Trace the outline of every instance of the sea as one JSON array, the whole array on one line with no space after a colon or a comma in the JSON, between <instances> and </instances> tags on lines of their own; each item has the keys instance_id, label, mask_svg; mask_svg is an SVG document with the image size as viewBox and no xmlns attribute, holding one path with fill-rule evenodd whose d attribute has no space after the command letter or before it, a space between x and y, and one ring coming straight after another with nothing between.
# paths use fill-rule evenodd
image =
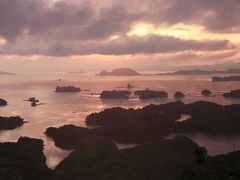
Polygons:
<instances>
[{"instance_id":1,"label":"sea","mask_svg":"<svg viewBox=\"0 0 240 180\"><path fill-rule=\"evenodd\" d=\"M63 150L55 146L53 140L47 137L44 133L48 127L58 127L69 124L73 124L78 126L90 128L85 125L85 117L94 112L99 112L105 109L117 106L127 108L140 108L150 104L159 104L176 101L173 96L176 91L181 91L187 96L181 100L185 103L189 103L197 101L209 101L224 105L231 104L240 104L240 99L226 99L222 97L222 93L236 89L240 89L240 82L211 82L212 75L154 75L154 72L145 72L146 75L136 76L123 76L119 77L107 76L97 76L94 72L86 73L44 72L38 73L33 73L18 73L15 75L0 75L0 97L8 101L8 105L4 107L0 107L0 116L21 116L26 122L23 126L9 131L0 131L0 142L16 142L20 136L26 136L36 138L41 138L44 142L44 153L46 157L48 167L55 168L57 164L70 154L72 150ZM228 136L212 136L205 134L183 134L190 138L200 145L206 147L209 155L216 155L230 152L236 150L240 150L240 135ZM142 90L147 88L153 90L162 90L169 93L169 98L162 98L146 100L140 100L132 95L129 100L101 100L98 95L104 90L125 90L130 83L134 87L131 91ZM55 93L55 86L70 86L68 85L79 87L83 90L79 93ZM31 97L34 97L40 100L41 105L32 108L31 103L24 101ZM200 92L204 89L208 89L212 91L213 95L209 97L203 97ZM131 148L137 144L116 143L120 149L127 148ZM166 138L173 138L177 134L171 134Z\"/></svg>"}]
</instances>

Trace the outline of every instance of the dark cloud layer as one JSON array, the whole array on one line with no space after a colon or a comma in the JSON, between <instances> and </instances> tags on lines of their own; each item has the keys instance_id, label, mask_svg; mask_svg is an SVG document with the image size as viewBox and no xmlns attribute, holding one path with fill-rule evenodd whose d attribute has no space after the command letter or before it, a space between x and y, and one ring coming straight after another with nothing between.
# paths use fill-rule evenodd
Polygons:
<instances>
[{"instance_id":1,"label":"dark cloud layer","mask_svg":"<svg viewBox=\"0 0 240 180\"><path fill-rule=\"evenodd\" d=\"M89 54L111 54L116 55L127 54L150 53L158 53L173 52L191 50L212 51L230 48L231 44L227 41L199 41L178 39L171 37L158 36L136 37L128 37L124 36L130 29L133 24L137 22L150 22L156 25L166 24L171 25L179 23L195 24L202 25L207 31L228 32L238 31L240 26L240 0L189 0L133 0L129 2L113 0L111 0L111 6L107 6L106 2L102 1L103 6L98 7L94 4L94 0L88 2L80 0L73 4L63 1L55 2L50 6L46 0L0 0L0 36L9 41L0 48L0 54L39 54L55 56L80 55ZM123 36L119 40L113 41L108 40L109 36L117 34Z\"/></svg>"},{"instance_id":2,"label":"dark cloud layer","mask_svg":"<svg viewBox=\"0 0 240 180\"><path fill-rule=\"evenodd\" d=\"M36 40L34 44L29 45L20 43L20 44L9 43L4 46L0 51L1 54L31 55L40 54L50 56L59 56L82 55L96 54L111 55L116 55L139 54L147 54L168 53L186 51L217 51L222 50L233 49L234 47L232 44L225 40L221 41L203 41L187 40L183 40L171 37L165 36L158 36L151 35L142 37L134 36L130 37L126 36L123 38L113 41L109 40L105 41L83 41L59 43L55 43L55 42L45 45L40 42Z\"/></svg>"}]
</instances>

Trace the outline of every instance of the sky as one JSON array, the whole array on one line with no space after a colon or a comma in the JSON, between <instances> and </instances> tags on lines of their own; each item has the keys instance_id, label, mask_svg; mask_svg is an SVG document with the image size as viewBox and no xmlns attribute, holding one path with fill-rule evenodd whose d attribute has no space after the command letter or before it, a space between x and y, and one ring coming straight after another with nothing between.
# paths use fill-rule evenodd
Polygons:
<instances>
[{"instance_id":1,"label":"sky","mask_svg":"<svg viewBox=\"0 0 240 180\"><path fill-rule=\"evenodd\" d=\"M130 67L138 70L171 71L181 69L192 69L196 68L213 69L221 69L235 67L240 67L239 49L240 45L240 0L133 0L129 1L115 0L0 0L0 70L19 72L52 71L97 71L103 69L111 69L121 67Z\"/></svg>"}]
</instances>

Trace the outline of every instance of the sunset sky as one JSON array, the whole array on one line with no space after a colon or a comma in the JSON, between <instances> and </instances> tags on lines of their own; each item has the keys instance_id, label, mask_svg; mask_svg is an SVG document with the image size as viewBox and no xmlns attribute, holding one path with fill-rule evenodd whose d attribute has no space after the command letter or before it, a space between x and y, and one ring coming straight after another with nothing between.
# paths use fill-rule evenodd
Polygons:
<instances>
[{"instance_id":1,"label":"sunset sky","mask_svg":"<svg viewBox=\"0 0 240 180\"><path fill-rule=\"evenodd\" d=\"M130 67L139 70L150 70L169 71L187 68L196 68L221 69L231 67L240 67L239 49L240 41L240 0L133 0L129 1L119 0L25 0L0 0L0 70L20 72L21 71L61 71L92 70L110 69L118 67Z\"/></svg>"}]
</instances>

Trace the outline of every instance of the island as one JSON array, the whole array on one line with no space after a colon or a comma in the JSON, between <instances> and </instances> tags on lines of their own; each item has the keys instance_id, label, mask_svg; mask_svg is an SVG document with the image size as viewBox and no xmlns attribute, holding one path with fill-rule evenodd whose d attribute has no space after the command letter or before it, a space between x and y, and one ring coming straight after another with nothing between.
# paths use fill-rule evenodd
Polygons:
<instances>
[{"instance_id":1,"label":"island","mask_svg":"<svg viewBox=\"0 0 240 180\"><path fill-rule=\"evenodd\" d=\"M146 99L159 98L164 98L168 97L168 93L167 93L164 91L156 91L145 89L147 90L141 90L135 91L134 95L135 93L135 95L140 97L138 98L142 100Z\"/></svg>"},{"instance_id":2,"label":"island","mask_svg":"<svg viewBox=\"0 0 240 180\"><path fill-rule=\"evenodd\" d=\"M217 74L240 74L240 68L230 68L232 69L220 70L205 70L199 69L185 70L181 70L170 73L161 73L157 75L200 75Z\"/></svg>"},{"instance_id":3,"label":"island","mask_svg":"<svg viewBox=\"0 0 240 180\"><path fill-rule=\"evenodd\" d=\"M23 125L24 123L24 119L22 119L22 118L18 116L4 117L0 116L0 130L12 130Z\"/></svg>"},{"instance_id":4,"label":"island","mask_svg":"<svg viewBox=\"0 0 240 180\"><path fill-rule=\"evenodd\" d=\"M185 97L185 94L181 92L177 91L174 95L175 98L181 98Z\"/></svg>"},{"instance_id":5,"label":"island","mask_svg":"<svg viewBox=\"0 0 240 180\"><path fill-rule=\"evenodd\" d=\"M70 71L72 72L68 72L66 73L73 74L85 74L85 72L83 71Z\"/></svg>"},{"instance_id":6,"label":"island","mask_svg":"<svg viewBox=\"0 0 240 180\"><path fill-rule=\"evenodd\" d=\"M223 94L223 97L228 98L240 98L240 89L236 90L233 90L229 92Z\"/></svg>"},{"instance_id":7,"label":"island","mask_svg":"<svg viewBox=\"0 0 240 180\"><path fill-rule=\"evenodd\" d=\"M209 90L205 89L201 91L201 94L204 96L209 96L213 93Z\"/></svg>"},{"instance_id":8,"label":"island","mask_svg":"<svg viewBox=\"0 0 240 180\"><path fill-rule=\"evenodd\" d=\"M15 75L16 73L7 72L3 71L0 71L0 75Z\"/></svg>"},{"instance_id":9,"label":"island","mask_svg":"<svg viewBox=\"0 0 240 180\"><path fill-rule=\"evenodd\" d=\"M213 77L212 78L213 83L214 82L229 81L240 81L240 76L234 76L220 77L215 76Z\"/></svg>"},{"instance_id":10,"label":"island","mask_svg":"<svg viewBox=\"0 0 240 180\"><path fill-rule=\"evenodd\" d=\"M7 101L3 99L0 98L0 106L6 106L7 105Z\"/></svg>"},{"instance_id":11,"label":"island","mask_svg":"<svg viewBox=\"0 0 240 180\"><path fill-rule=\"evenodd\" d=\"M111 91L102 91L101 95L100 96L101 99L129 99L129 97L131 93L132 92L130 92L126 90L118 91L115 90Z\"/></svg>"},{"instance_id":12,"label":"island","mask_svg":"<svg viewBox=\"0 0 240 180\"><path fill-rule=\"evenodd\" d=\"M129 68L119 68L115 69L111 72L110 72L103 70L97 75L101 76L136 76L141 75L141 74L134 70Z\"/></svg>"},{"instance_id":13,"label":"island","mask_svg":"<svg viewBox=\"0 0 240 180\"><path fill-rule=\"evenodd\" d=\"M58 92L63 93L61 92L66 93L67 92L72 93L79 92L82 90L80 88L72 86L62 86L64 87L57 86L55 92Z\"/></svg>"}]
</instances>

